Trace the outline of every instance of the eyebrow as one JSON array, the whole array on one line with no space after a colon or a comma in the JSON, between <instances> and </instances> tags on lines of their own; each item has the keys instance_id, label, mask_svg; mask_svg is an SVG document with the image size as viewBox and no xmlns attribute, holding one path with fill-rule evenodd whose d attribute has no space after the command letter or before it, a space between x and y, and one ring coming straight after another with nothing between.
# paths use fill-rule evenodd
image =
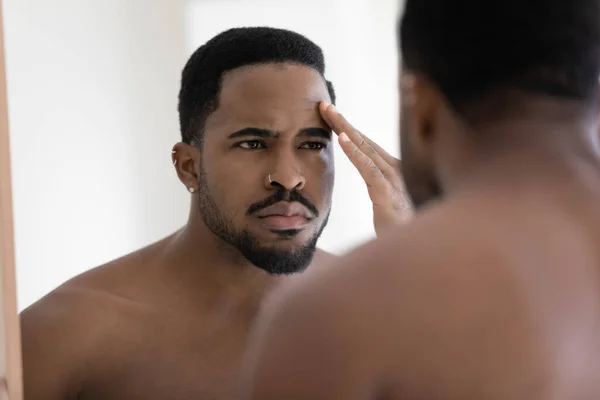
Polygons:
<instances>
[{"instance_id":1,"label":"eyebrow","mask_svg":"<svg viewBox=\"0 0 600 400\"><path fill-rule=\"evenodd\" d=\"M259 128L250 127L239 130L233 133L228 136L229 139L234 139L246 137L276 138L280 138L280 132L275 131L267 129ZM330 140L332 135L331 131L322 128L316 127L311 127L309 128L305 128L300 131L298 135L301 136L319 138Z\"/></svg>"},{"instance_id":2,"label":"eyebrow","mask_svg":"<svg viewBox=\"0 0 600 400\"><path fill-rule=\"evenodd\" d=\"M299 134L301 136L320 138L331 140L332 133L331 130L327 130L322 128L314 127L310 128L306 128L301 130Z\"/></svg>"}]
</instances>

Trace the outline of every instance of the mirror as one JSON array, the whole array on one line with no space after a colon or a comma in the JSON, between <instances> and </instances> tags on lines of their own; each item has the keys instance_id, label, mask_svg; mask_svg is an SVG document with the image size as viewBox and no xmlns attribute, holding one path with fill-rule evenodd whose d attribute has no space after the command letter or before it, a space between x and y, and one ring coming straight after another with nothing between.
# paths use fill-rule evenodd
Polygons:
<instances>
[{"instance_id":1,"label":"mirror","mask_svg":"<svg viewBox=\"0 0 600 400\"><path fill-rule=\"evenodd\" d=\"M216 1L154 0L150 2L110 0L89 2L4 0L10 121L13 158L13 186L19 309L25 308L57 286L76 275L142 247L180 228L187 219L190 199L172 169L170 151L179 138L177 102L181 69L192 52L214 35L231 27L264 25L291 29L305 35L323 48L328 76L335 86L339 108L356 126L397 157L397 54L394 34L397 0L356 1L351 4L342 0L280 1L276 0ZM363 181L336 144L336 178L331 217L318 245L325 250L340 254L373 237L372 207Z\"/></svg>"},{"instance_id":2,"label":"mirror","mask_svg":"<svg viewBox=\"0 0 600 400\"><path fill-rule=\"evenodd\" d=\"M2 118L2 134L10 127L11 166L3 155L1 160L3 184L10 177L8 167L12 168L12 191L18 306L10 302L3 305L24 311L59 286L79 275L163 239L187 224L191 196L179 180L171 158L173 145L180 141L177 102L182 68L192 53L213 36L232 27L267 26L300 32L323 49L326 65L326 77L335 84L338 107L352 123L389 152L397 157L397 55L394 25L399 7L396 0L324 0L294 1L268 0L104 0L100 1L46 0L3 0L9 124ZM318 247L333 254L342 254L374 236L372 206L363 180L334 140L336 173L330 217ZM14 281L10 271L13 256L5 238L3 278ZM10 215L8 186L2 186L3 215ZM10 353L15 370L19 368L16 353ZM2 235L12 235L7 221ZM6 339L16 344L15 330ZM2 152L8 152L6 141L2 142Z\"/></svg>"}]
</instances>

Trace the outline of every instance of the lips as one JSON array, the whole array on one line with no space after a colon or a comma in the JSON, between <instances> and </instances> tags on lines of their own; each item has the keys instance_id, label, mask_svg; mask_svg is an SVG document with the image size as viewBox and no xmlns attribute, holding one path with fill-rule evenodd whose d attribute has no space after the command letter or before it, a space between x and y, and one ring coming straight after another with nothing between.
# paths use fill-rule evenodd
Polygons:
<instances>
[{"instance_id":1,"label":"lips","mask_svg":"<svg viewBox=\"0 0 600 400\"><path fill-rule=\"evenodd\" d=\"M298 203L280 202L259 211L256 215L269 229L276 230L293 230L302 229L307 223L313 217L306 207Z\"/></svg>"},{"instance_id":2,"label":"lips","mask_svg":"<svg viewBox=\"0 0 600 400\"><path fill-rule=\"evenodd\" d=\"M306 219L312 218L312 216L308 209L299 203L294 202L290 203L284 202L280 202L265 208L259 211L256 216L260 218L264 218L276 216L283 217L302 217Z\"/></svg>"}]
</instances>

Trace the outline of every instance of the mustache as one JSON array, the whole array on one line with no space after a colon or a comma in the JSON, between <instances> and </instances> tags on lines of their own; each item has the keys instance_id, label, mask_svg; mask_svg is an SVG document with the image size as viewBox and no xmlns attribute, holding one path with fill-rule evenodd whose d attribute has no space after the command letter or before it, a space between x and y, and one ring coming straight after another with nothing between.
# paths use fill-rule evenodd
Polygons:
<instances>
[{"instance_id":1,"label":"mustache","mask_svg":"<svg viewBox=\"0 0 600 400\"><path fill-rule=\"evenodd\" d=\"M296 190L292 191L286 191L280 189L271 196L264 200L253 204L249 207L247 211L247 215L250 215L270 206L278 203L283 201L290 202L297 202L301 204L307 208L315 217L319 217L319 212L316 206L305 197Z\"/></svg>"}]
</instances>

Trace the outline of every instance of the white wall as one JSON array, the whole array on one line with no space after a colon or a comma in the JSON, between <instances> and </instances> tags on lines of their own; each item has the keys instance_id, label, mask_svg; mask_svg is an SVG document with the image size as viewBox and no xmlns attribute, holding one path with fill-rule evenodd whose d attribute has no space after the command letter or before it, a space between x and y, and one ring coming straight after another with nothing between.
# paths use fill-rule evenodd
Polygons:
<instances>
[{"instance_id":1,"label":"white wall","mask_svg":"<svg viewBox=\"0 0 600 400\"><path fill-rule=\"evenodd\" d=\"M19 308L23 308L70 277L140 247L173 231L186 221L188 210L188 196L175 177L170 161L171 146L178 140L176 101L180 71L185 61L184 1L172 0L4 0L9 106L11 135L16 251Z\"/></svg>"},{"instance_id":2,"label":"white wall","mask_svg":"<svg viewBox=\"0 0 600 400\"><path fill-rule=\"evenodd\" d=\"M76 0L3 0L5 24L10 121L19 309L24 308L70 277L145 245L179 228L187 218L189 199L170 166L170 148L178 139L176 101L181 69L193 50L212 36L230 27L244 25L272 25L302 32L324 48L328 64L328 77L335 82L340 109L362 130L393 153L397 153L396 52L394 33L397 0L208 0ZM338 150L336 187L332 216L320 247L340 253L373 236L371 205L362 180Z\"/></svg>"},{"instance_id":3,"label":"white wall","mask_svg":"<svg viewBox=\"0 0 600 400\"><path fill-rule=\"evenodd\" d=\"M397 49L395 35L395 25L398 9L398 0L297 0L293 1L271 0L197 0L190 2L187 20L189 34L187 48L188 54L216 34L234 26L269 26L290 29L306 35L324 49L327 66L327 77L334 82L338 99L338 107L352 123L394 155L398 155ZM372 207L363 181L338 146L336 150L336 185L330 222L320 241L320 247L336 253L341 253L374 236L372 220Z\"/></svg>"}]
</instances>

